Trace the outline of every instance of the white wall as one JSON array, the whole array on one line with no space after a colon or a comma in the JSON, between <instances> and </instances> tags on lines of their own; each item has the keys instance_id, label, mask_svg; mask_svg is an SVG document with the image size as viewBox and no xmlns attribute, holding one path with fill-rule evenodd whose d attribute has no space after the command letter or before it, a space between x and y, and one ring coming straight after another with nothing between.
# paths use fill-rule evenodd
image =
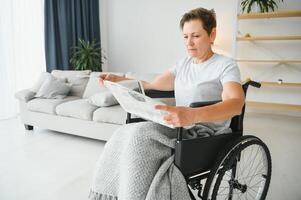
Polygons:
<instances>
[{"instance_id":1,"label":"white wall","mask_svg":"<svg viewBox=\"0 0 301 200\"><path fill-rule=\"evenodd\" d=\"M243 34L250 33L254 35L301 35L301 17L297 18L288 18L256 20L245 20L237 21L237 12L239 12L239 4L238 0L228 0L223 2L216 0L167 0L163 1L157 0L149 1L129 0L125 1L119 0L101 0L102 26L101 28L103 48L106 50L108 58L105 69L110 71L157 72L162 72L173 66L175 62L186 55L179 26L179 21L182 15L189 10L197 7L214 8L217 14L218 33L214 48L218 52L235 58L264 59L301 59L301 41L287 41L241 42L237 43L235 40L237 29ZM276 81L280 78L287 82L301 82L301 69L300 64L288 65L266 64L247 64L239 63L242 74L242 80L248 77L258 81ZM295 104L301 104L301 88L262 88L259 90L253 89L249 89L248 100L253 100L269 102L275 102ZM301 1L289 0L285 0L284 3L279 4L279 10L292 10L301 9ZM301 115L300 111L295 112L281 111L288 114Z\"/></svg>"},{"instance_id":2,"label":"white wall","mask_svg":"<svg viewBox=\"0 0 301 200\"><path fill-rule=\"evenodd\" d=\"M149 1L129 0L125 1L117 0L111 0L109 1L103 0L101 5L105 6L101 8L102 12L106 12L106 26L101 27L103 37L107 38L106 50L108 57L108 69L111 71L124 71L147 72L161 72L173 66L175 62L186 55L179 26L179 22L183 14L191 9L198 7L214 8L216 10L218 22L218 30L217 43L221 50L230 55L232 50L232 43L235 19L236 0L227 0L227 6L208 0L203 1L191 0L176 0L167 0L163 1L157 0Z\"/></svg>"}]
</instances>

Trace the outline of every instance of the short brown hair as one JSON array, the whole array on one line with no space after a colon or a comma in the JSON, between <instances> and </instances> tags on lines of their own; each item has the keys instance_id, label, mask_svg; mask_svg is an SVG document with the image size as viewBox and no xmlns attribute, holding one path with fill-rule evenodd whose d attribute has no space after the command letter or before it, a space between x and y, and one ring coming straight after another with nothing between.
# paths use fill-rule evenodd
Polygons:
<instances>
[{"instance_id":1,"label":"short brown hair","mask_svg":"<svg viewBox=\"0 0 301 200\"><path fill-rule=\"evenodd\" d=\"M196 8L184 14L180 22L180 28L183 29L184 24L192 20L200 20L203 24L203 29L210 35L212 31L212 29L216 27L216 15L214 9L208 10L204 8Z\"/></svg>"}]
</instances>

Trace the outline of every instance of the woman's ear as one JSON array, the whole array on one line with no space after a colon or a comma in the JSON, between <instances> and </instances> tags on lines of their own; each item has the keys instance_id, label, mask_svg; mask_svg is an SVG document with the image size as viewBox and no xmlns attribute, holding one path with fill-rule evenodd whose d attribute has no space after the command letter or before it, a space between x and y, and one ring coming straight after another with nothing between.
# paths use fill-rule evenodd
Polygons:
<instances>
[{"instance_id":1,"label":"woman's ear","mask_svg":"<svg viewBox=\"0 0 301 200\"><path fill-rule=\"evenodd\" d=\"M213 28L210 34L210 43L213 44L216 37L216 28Z\"/></svg>"}]
</instances>

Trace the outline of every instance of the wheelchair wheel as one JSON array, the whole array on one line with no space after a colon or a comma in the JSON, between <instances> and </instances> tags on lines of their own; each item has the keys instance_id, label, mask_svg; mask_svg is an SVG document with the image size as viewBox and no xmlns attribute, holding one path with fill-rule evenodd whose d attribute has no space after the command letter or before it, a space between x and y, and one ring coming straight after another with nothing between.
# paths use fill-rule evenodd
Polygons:
<instances>
[{"instance_id":1,"label":"wheelchair wheel","mask_svg":"<svg viewBox=\"0 0 301 200\"><path fill-rule=\"evenodd\" d=\"M203 199L214 200L225 199L232 200L241 199L260 200L264 200L266 197L270 182L271 176L271 158L270 153L266 145L261 140L254 136L243 136L226 148L223 153L221 153L212 169L206 182L203 195Z\"/></svg>"}]
</instances>

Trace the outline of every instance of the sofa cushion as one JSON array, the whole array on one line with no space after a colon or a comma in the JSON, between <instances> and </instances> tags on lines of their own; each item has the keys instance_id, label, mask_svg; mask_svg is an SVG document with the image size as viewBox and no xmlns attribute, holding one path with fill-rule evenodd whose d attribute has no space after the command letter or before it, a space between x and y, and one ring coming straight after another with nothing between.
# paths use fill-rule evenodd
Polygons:
<instances>
[{"instance_id":1,"label":"sofa cushion","mask_svg":"<svg viewBox=\"0 0 301 200\"><path fill-rule=\"evenodd\" d=\"M84 92L89 79L89 77L71 77L69 78L68 79L68 83L72 84L71 85L71 89L68 95L71 96L75 96L82 97Z\"/></svg>"},{"instance_id":2,"label":"sofa cushion","mask_svg":"<svg viewBox=\"0 0 301 200\"><path fill-rule=\"evenodd\" d=\"M65 79L57 78L51 75L52 76L47 77L47 78L43 83L38 91L35 96L36 97L51 99L62 99L67 96L70 91L71 87L71 85L67 83L65 83Z\"/></svg>"},{"instance_id":3,"label":"sofa cushion","mask_svg":"<svg viewBox=\"0 0 301 200\"><path fill-rule=\"evenodd\" d=\"M93 116L93 121L100 122L116 124L125 124L126 120L127 114L121 107L120 105L114 105L116 106L106 107L101 107L94 111Z\"/></svg>"},{"instance_id":4,"label":"sofa cushion","mask_svg":"<svg viewBox=\"0 0 301 200\"><path fill-rule=\"evenodd\" d=\"M71 101L64 103L61 104L56 107L56 111L57 115L65 116L70 117L86 120L92 120L93 112L98 108L88 103L86 99L79 99L77 100Z\"/></svg>"},{"instance_id":5,"label":"sofa cushion","mask_svg":"<svg viewBox=\"0 0 301 200\"><path fill-rule=\"evenodd\" d=\"M56 107L60 104L64 102L70 101L72 100L79 99L79 97L69 96L63 99L50 99L36 98L32 100L27 103L27 109L31 111L33 111L45 113L52 114L56 114Z\"/></svg>"},{"instance_id":6,"label":"sofa cushion","mask_svg":"<svg viewBox=\"0 0 301 200\"><path fill-rule=\"evenodd\" d=\"M106 88L99 85L98 78L101 74L108 73L115 74L121 76L125 75L123 73L107 72L92 72L90 75L90 77L85 90L83 96L83 98L88 98L93 95L95 94L103 91L107 89Z\"/></svg>"},{"instance_id":7,"label":"sofa cushion","mask_svg":"<svg viewBox=\"0 0 301 200\"><path fill-rule=\"evenodd\" d=\"M105 88L102 91L95 94L89 97L88 102L93 105L100 107L106 107L119 104L118 102L114 96L109 89ZM119 84L132 90L137 89L138 89L139 85L137 80L126 80L118 82Z\"/></svg>"},{"instance_id":8,"label":"sofa cushion","mask_svg":"<svg viewBox=\"0 0 301 200\"><path fill-rule=\"evenodd\" d=\"M97 93L93 95L88 98L88 102L92 105L94 105L98 107L106 107L119 104L118 103L118 102L113 95L109 90L104 90L104 91Z\"/></svg>"},{"instance_id":9,"label":"sofa cushion","mask_svg":"<svg viewBox=\"0 0 301 200\"><path fill-rule=\"evenodd\" d=\"M79 71L73 70L52 70L51 74L56 77L59 78L66 78L69 83L69 79L71 79L76 77L80 78L79 77L83 78L84 77L89 77L89 76L91 72L91 70L81 70L83 71L77 70Z\"/></svg>"},{"instance_id":10,"label":"sofa cushion","mask_svg":"<svg viewBox=\"0 0 301 200\"><path fill-rule=\"evenodd\" d=\"M69 95L70 96L75 96L82 97L83 94L90 76L91 70L74 71L72 70L52 70L51 74L56 77L61 78L66 78L67 82L67 83L71 83L71 89Z\"/></svg>"},{"instance_id":11,"label":"sofa cushion","mask_svg":"<svg viewBox=\"0 0 301 200\"><path fill-rule=\"evenodd\" d=\"M125 75L125 77L133 79L142 80L149 82L153 81L159 74L160 76L160 73L141 73L131 72L127 72Z\"/></svg>"}]
</instances>

